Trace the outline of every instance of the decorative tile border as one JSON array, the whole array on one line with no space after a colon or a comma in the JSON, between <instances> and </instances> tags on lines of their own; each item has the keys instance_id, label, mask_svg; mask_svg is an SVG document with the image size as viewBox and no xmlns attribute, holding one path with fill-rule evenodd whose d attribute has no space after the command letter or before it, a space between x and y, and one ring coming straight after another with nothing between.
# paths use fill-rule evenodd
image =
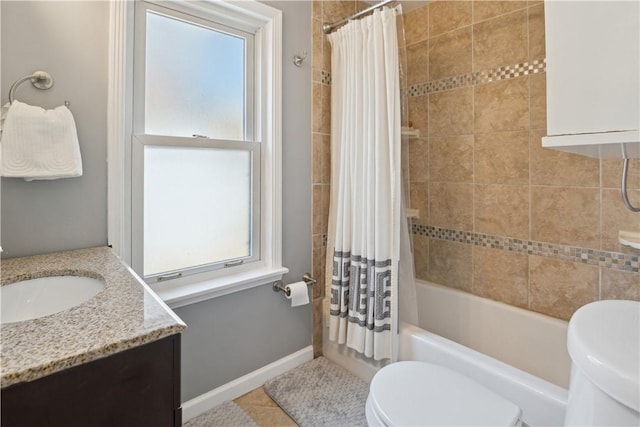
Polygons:
<instances>
[{"instance_id":1,"label":"decorative tile border","mask_svg":"<svg viewBox=\"0 0 640 427\"><path fill-rule=\"evenodd\" d=\"M409 97L425 95L429 93L439 92L459 88L515 78L522 76L546 72L546 59L539 59L530 63L528 62L486 70L476 72L469 74L450 77L410 86L405 90Z\"/></svg>"},{"instance_id":2,"label":"decorative tile border","mask_svg":"<svg viewBox=\"0 0 640 427\"><path fill-rule=\"evenodd\" d=\"M323 70L321 70L321 83L323 84L330 85L331 83L331 73L327 71Z\"/></svg>"},{"instance_id":3,"label":"decorative tile border","mask_svg":"<svg viewBox=\"0 0 640 427\"><path fill-rule=\"evenodd\" d=\"M528 75L546 72L546 59L544 58L528 62L495 68L493 69L480 71L464 75L459 75L431 81L410 86L403 90L409 97L422 96L431 93L439 92L464 87L488 83L515 78ZM321 69L321 83L331 85L331 73Z\"/></svg>"},{"instance_id":4,"label":"decorative tile border","mask_svg":"<svg viewBox=\"0 0 640 427\"><path fill-rule=\"evenodd\" d=\"M424 236L431 238L514 252L557 259L636 273L640 271L640 254L629 254L555 244L490 235L479 233L435 227L413 223L412 228L412 234Z\"/></svg>"}]
</instances>

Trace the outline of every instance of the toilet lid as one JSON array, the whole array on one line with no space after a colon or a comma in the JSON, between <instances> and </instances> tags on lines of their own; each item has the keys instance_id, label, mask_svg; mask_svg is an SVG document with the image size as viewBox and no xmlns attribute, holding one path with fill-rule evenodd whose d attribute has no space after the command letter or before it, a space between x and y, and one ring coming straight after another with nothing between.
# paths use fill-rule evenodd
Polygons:
<instances>
[{"instance_id":1,"label":"toilet lid","mask_svg":"<svg viewBox=\"0 0 640 427\"><path fill-rule=\"evenodd\" d=\"M372 407L383 421L390 426L512 426L518 422L521 412L520 408L499 395L489 390L472 380L448 368L424 362L405 361L391 364L380 370L372 379L369 397Z\"/></svg>"}]
</instances>

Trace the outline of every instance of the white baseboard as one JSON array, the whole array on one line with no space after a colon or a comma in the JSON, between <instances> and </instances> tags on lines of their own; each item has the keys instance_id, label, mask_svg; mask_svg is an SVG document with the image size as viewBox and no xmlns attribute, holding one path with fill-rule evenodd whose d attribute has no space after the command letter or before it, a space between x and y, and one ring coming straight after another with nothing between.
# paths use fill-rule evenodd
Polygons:
<instances>
[{"instance_id":1,"label":"white baseboard","mask_svg":"<svg viewBox=\"0 0 640 427\"><path fill-rule=\"evenodd\" d=\"M225 402L232 400L245 394L263 385L269 380L298 366L313 359L313 347L310 345L300 350L284 357L250 373L243 376L183 403L182 407L183 423Z\"/></svg>"}]
</instances>

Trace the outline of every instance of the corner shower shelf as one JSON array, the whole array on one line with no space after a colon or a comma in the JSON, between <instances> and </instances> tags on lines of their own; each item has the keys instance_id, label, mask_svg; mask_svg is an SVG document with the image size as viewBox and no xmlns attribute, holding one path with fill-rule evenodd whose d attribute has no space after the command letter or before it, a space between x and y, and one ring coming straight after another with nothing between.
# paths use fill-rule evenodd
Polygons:
<instances>
[{"instance_id":1,"label":"corner shower shelf","mask_svg":"<svg viewBox=\"0 0 640 427\"><path fill-rule=\"evenodd\" d=\"M419 210L417 209L409 208L405 208L405 214L407 218L419 219Z\"/></svg>"},{"instance_id":2,"label":"corner shower shelf","mask_svg":"<svg viewBox=\"0 0 640 427\"><path fill-rule=\"evenodd\" d=\"M420 130L415 128L407 127L402 126L401 131L401 135L402 137L415 138L419 138L420 136Z\"/></svg>"}]
</instances>

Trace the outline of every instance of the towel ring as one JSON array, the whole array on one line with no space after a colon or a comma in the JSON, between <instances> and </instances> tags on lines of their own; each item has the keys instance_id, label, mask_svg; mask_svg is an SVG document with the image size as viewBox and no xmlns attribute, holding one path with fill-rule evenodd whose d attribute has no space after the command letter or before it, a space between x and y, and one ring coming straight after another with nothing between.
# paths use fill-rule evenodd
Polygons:
<instances>
[{"instance_id":1,"label":"towel ring","mask_svg":"<svg viewBox=\"0 0 640 427\"><path fill-rule=\"evenodd\" d=\"M12 103L15 99L15 91L19 85L29 80L35 88L43 90L47 90L53 86L53 80L50 74L44 71L37 71L30 75L26 76L19 79L10 87L9 94L9 102Z\"/></svg>"}]
</instances>

